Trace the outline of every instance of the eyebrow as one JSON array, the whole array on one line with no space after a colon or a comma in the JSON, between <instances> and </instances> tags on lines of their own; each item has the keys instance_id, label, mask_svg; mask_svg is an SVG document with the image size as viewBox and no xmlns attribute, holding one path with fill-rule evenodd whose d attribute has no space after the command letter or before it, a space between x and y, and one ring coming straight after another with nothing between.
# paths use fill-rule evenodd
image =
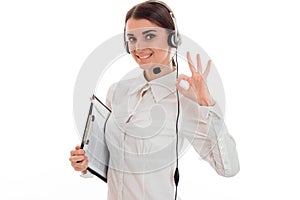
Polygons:
<instances>
[{"instance_id":1,"label":"eyebrow","mask_svg":"<svg viewBox=\"0 0 300 200\"><path fill-rule=\"evenodd\" d=\"M158 32L155 30L148 30L141 33L144 35L150 32ZM132 34L128 33L127 36L134 36L134 34Z\"/></svg>"},{"instance_id":2,"label":"eyebrow","mask_svg":"<svg viewBox=\"0 0 300 200\"><path fill-rule=\"evenodd\" d=\"M144 34L142 35L146 34L150 32L156 32L156 30L148 30L141 33Z\"/></svg>"}]
</instances>

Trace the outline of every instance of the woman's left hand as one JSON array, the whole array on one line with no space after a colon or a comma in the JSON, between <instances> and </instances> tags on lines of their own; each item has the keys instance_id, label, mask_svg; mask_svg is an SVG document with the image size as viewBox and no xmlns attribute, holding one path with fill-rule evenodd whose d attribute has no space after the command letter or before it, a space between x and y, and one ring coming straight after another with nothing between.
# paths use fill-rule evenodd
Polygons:
<instances>
[{"instance_id":1,"label":"woman's left hand","mask_svg":"<svg viewBox=\"0 0 300 200\"><path fill-rule=\"evenodd\" d=\"M211 65L211 60L209 60L205 70L202 74L202 68L200 54L197 54L197 68L195 68L192 61L190 56L190 52L187 52L187 59L192 76L190 77L183 74L178 77L176 84L176 86L180 93L181 93L186 97L198 103L199 105L204 106L212 106L216 103L215 102L209 92L206 82L207 77L209 73ZM189 82L189 87L187 90L181 87L179 82L183 80Z\"/></svg>"}]
</instances>

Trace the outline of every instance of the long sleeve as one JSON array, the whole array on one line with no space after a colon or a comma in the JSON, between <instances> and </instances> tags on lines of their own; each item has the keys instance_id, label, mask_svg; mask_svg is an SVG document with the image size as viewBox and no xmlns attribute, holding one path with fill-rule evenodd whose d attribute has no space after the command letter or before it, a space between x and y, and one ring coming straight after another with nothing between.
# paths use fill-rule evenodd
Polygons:
<instances>
[{"instance_id":1,"label":"long sleeve","mask_svg":"<svg viewBox=\"0 0 300 200\"><path fill-rule=\"evenodd\" d=\"M117 83L113 83L109 88L106 96L106 106L110 108L111 110L112 108L112 104L113 94L117 85Z\"/></svg>"},{"instance_id":2,"label":"long sleeve","mask_svg":"<svg viewBox=\"0 0 300 200\"><path fill-rule=\"evenodd\" d=\"M236 145L235 141L228 131L223 119L222 114L218 105L210 106L212 107L201 106L197 105L199 114L197 115L197 119L190 119L190 127L196 127L196 131L192 134L190 134L194 131L187 129L188 134L185 134L192 145L199 155L211 165L220 176L230 177L236 175L240 169L239 164L238 155L236 149ZM188 109L184 111L189 113L189 114L194 111Z\"/></svg>"}]
</instances>

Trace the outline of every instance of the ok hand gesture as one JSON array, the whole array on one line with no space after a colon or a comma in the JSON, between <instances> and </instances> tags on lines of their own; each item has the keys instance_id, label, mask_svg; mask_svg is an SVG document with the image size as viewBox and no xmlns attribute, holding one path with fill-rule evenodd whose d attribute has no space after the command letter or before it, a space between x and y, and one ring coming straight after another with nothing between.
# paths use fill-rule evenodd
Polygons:
<instances>
[{"instance_id":1,"label":"ok hand gesture","mask_svg":"<svg viewBox=\"0 0 300 200\"><path fill-rule=\"evenodd\" d=\"M187 55L186 55L188 62L189 67L192 74L192 76L190 77L186 75L183 74L179 76L177 82L176 81L176 86L179 92L183 94L186 97L198 103L199 105L204 106L213 106L215 103L209 92L206 82L207 77L209 73L211 65L211 60L209 60L205 70L202 74L202 68L200 54L197 54L197 67L196 69L191 59L190 52L187 52ZM183 88L180 83L181 81L185 81L189 84L189 88Z\"/></svg>"}]
</instances>

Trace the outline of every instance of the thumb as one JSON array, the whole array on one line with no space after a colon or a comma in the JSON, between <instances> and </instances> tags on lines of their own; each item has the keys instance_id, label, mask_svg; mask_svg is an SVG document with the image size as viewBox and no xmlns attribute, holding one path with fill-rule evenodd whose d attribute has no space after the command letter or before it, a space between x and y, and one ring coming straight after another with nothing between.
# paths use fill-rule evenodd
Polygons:
<instances>
[{"instance_id":1,"label":"thumb","mask_svg":"<svg viewBox=\"0 0 300 200\"><path fill-rule=\"evenodd\" d=\"M80 145L78 145L74 148L77 150L81 149Z\"/></svg>"}]
</instances>

